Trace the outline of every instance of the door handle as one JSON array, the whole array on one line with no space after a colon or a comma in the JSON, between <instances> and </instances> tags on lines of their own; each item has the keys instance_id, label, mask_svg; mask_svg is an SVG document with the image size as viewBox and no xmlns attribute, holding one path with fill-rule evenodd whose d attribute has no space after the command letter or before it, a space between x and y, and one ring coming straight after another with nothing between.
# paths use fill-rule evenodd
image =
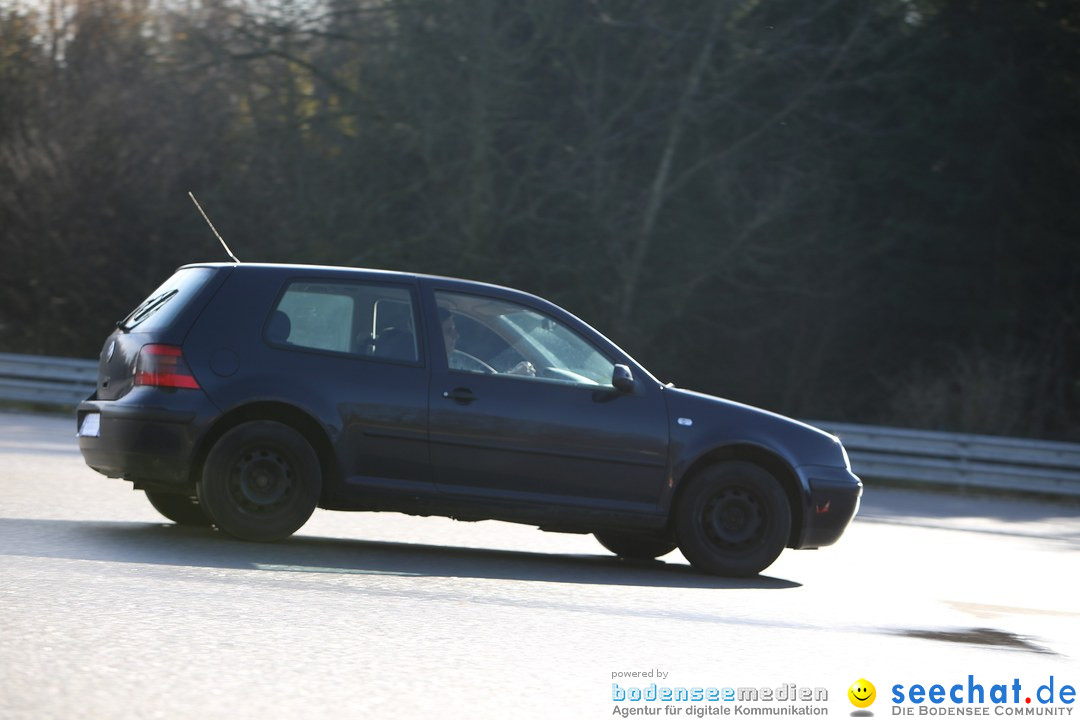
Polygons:
<instances>
[{"instance_id":1,"label":"door handle","mask_svg":"<svg viewBox=\"0 0 1080 720\"><path fill-rule=\"evenodd\" d=\"M477 399L470 389L461 387L459 387L449 391L445 391L441 394L444 398L449 399L461 404L467 404L473 402Z\"/></svg>"}]
</instances>

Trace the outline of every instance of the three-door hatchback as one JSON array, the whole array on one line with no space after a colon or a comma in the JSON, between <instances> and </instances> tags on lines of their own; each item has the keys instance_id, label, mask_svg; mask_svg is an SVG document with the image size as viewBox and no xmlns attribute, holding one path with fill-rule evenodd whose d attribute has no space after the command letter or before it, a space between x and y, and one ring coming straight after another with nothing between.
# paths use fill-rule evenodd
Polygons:
<instances>
[{"instance_id":1,"label":"three-door hatchback","mask_svg":"<svg viewBox=\"0 0 1080 720\"><path fill-rule=\"evenodd\" d=\"M835 543L857 511L862 488L838 439L803 423L748 406L664 385L601 334L561 308L532 295L501 287L447 278L343 268L254 264L201 264L182 267L122 321L104 343L96 392L78 407L79 445L90 468L132 482L164 516L180 524L213 525L239 539L262 541L283 539L302 527L314 509L388 511L476 520L493 519L531 524L550 531L593 533L604 547L627 558L657 558L677 548L704 573L752 576L769 566L785 547L814 548Z\"/></svg>"}]
</instances>

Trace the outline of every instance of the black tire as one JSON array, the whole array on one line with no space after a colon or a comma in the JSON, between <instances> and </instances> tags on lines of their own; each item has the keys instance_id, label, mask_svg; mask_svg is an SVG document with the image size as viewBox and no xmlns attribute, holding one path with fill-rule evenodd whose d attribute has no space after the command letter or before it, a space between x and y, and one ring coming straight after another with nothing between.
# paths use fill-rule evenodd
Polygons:
<instances>
[{"instance_id":1,"label":"black tire","mask_svg":"<svg viewBox=\"0 0 1080 720\"><path fill-rule=\"evenodd\" d=\"M228 431L215 443L207 457L198 486L200 503L219 529L237 538L252 541L276 541L292 535L309 519L317 504L321 493L322 475L318 457L304 436L289 426L274 421L254 421L242 424Z\"/></svg>"},{"instance_id":2,"label":"black tire","mask_svg":"<svg viewBox=\"0 0 1080 720\"><path fill-rule=\"evenodd\" d=\"M656 534L619 531L602 531L594 534L598 542L604 547L613 553L624 558L638 560L652 560L667 554L677 548L677 543L671 535L660 533Z\"/></svg>"},{"instance_id":3,"label":"black tire","mask_svg":"<svg viewBox=\"0 0 1080 720\"><path fill-rule=\"evenodd\" d=\"M693 566L703 572L716 575L744 577L758 574L774 562L787 544L791 526L791 509L786 495L780 483L772 474L755 464L741 461L728 461L708 467L689 480L689 485L679 499L675 517L675 525L680 549Z\"/></svg>"},{"instance_id":4,"label":"black tire","mask_svg":"<svg viewBox=\"0 0 1080 720\"><path fill-rule=\"evenodd\" d=\"M168 519L180 525L206 527L211 526L211 520L201 508L197 498L189 495L146 489L145 494L151 505L162 515Z\"/></svg>"}]
</instances>

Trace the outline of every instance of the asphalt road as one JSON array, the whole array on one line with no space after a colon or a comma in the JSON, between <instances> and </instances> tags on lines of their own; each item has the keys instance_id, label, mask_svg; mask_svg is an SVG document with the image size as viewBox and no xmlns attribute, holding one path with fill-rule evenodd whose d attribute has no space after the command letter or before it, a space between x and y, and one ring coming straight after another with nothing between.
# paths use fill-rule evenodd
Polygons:
<instances>
[{"instance_id":1,"label":"asphalt road","mask_svg":"<svg viewBox=\"0 0 1080 720\"><path fill-rule=\"evenodd\" d=\"M867 677L878 687L877 717L897 713L887 702L891 686L976 681L990 685L1019 679L1027 695L1049 680L1080 687L1080 507L1066 504L868 488L860 516L837 546L813 552L786 552L765 576L750 580L715 579L694 574L677 552L656 563L626 563L607 554L591 537L547 534L525 526L319 511L293 539L277 544L248 544L166 523L127 483L98 476L82 464L71 419L0 412L0 718L607 718L620 709L612 686L824 687L829 693L821 713L847 717L853 710L845 692L854 680ZM652 677L614 677L616 673L652 671ZM692 704L681 704L680 716L691 716Z\"/></svg>"}]
</instances>

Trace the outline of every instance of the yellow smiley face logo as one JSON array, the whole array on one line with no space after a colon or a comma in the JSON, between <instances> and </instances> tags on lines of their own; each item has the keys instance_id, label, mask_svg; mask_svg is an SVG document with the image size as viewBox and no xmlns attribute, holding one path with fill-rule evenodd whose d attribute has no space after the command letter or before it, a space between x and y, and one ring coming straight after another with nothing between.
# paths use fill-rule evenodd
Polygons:
<instances>
[{"instance_id":1,"label":"yellow smiley face logo","mask_svg":"<svg viewBox=\"0 0 1080 720\"><path fill-rule=\"evenodd\" d=\"M865 679L860 679L851 685L848 691L848 695L849 699L854 706L858 708L866 708L870 706L876 698L876 690L873 684Z\"/></svg>"}]
</instances>

